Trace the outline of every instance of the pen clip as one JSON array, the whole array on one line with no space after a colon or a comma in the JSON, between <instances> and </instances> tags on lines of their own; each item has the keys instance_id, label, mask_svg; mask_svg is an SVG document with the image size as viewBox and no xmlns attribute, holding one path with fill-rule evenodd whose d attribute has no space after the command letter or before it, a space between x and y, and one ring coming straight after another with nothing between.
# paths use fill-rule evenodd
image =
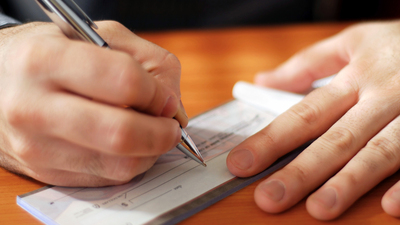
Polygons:
<instances>
[{"instance_id":1,"label":"pen clip","mask_svg":"<svg viewBox=\"0 0 400 225\"><path fill-rule=\"evenodd\" d=\"M71 10L73 10L77 16L78 16L83 20L90 26L95 29L98 29L98 27L88 16L73 0L67 0L69 1L63 0L62 0L65 4L69 6Z\"/></svg>"}]
</instances>

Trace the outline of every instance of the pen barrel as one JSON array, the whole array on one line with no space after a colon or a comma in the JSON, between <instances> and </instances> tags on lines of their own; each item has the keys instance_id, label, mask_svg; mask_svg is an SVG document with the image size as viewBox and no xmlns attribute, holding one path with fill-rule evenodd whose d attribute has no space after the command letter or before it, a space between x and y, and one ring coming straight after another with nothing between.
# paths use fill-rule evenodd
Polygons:
<instances>
[{"instance_id":1,"label":"pen barrel","mask_svg":"<svg viewBox=\"0 0 400 225\"><path fill-rule=\"evenodd\" d=\"M77 4L70 0L36 0L36 1L40 7L54 23L58 25L58 26L66 36L72 39L78 39L86 41L95 44L99 46L106 47L107 44L93 28L97 27L93 22L79 7Z\"/></svg>"},{"instance_id":2,"label":"pen barrel","mask_svg":"<svg viewBox=\"0 0 400 225\"><path fill-rule=\"evenodd\" d=\"M182 152L186 155L200 164L204 166L205 165L204 160L196 146L190 137L187 133L182 127L181 130L181 141L176 147Z\"/></svg>"}]
</instances>

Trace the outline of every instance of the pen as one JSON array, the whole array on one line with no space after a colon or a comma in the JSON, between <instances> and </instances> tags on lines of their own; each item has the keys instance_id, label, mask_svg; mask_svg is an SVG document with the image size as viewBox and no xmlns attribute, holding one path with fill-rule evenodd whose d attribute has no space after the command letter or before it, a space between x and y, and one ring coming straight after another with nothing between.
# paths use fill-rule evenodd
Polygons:
<instances>
[{"instance_id":1,"label":"pen","mask_svg":"<svg viewBox=\"0 0 400 225\"><path fill-rule=\"evenodd\" d=\"M71 39L77 39L84 40L102 47L109 48L108 44L93 30L98 28L96 25L84 12L73 0L36 0L41 9L46 13L55 24L57 24L64 34ZM206 166L204 160L195 144L185 130L181 126L181 141L176 147L187 156L202 165Z\"/></svg>"}]
</instances>

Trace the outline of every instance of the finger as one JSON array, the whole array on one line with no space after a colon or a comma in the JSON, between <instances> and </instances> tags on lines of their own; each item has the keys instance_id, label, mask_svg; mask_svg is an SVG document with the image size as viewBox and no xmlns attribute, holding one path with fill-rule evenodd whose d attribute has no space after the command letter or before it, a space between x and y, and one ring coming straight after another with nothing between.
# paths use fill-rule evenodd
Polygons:
<instances>
[{"instance_id":1,"label":"finger","mask_svg":"<svg viewBox=\"0 0 400 225\"><path fill-rule=\"evenodd\" d=\"M18 151L24 155L19 154L9 158L11 161L7 161L7 164L5 164L5 168L10 169L10 171L20 174L26 175L32 178L45 183L54 185L65 186L70 186L75 187L79 186L88 187L92 187L112 185L117 185L121 184L126 183L126 180L107 179L103 177L90 174L86 173L65 171L66 170L60 170L43 167L44 164L50 163L53 161L44 161L43 163L44 158L39 158L41 148L40 150L35 152L31 151ZM54 157L62 161L60 164L70 163L72 161L67 161L60 157ZM13 141L15 148L15 143L22 144L21 140L17 140L17 142ZM24 162L37 163L36 165L28 164ZM79 154L75 155L79 158ZM29 161L23 161L27 159Z\"/></svg>"},{"instance_id":2,"label":"finger","mask_svg":"<svg viewBox=\"0 0 400 225\"><path fill-rule=\"evenodd\" d=\"M255 198L258 205L264 210L270 212L279 212L287 209L295 204L342 168L367 142L392 120L396 117L400 109L393 110L392 105L394 98L390 99L361 99L359 103L350 109L344 116L294 160L284 168L271 176L256 189L255 194ZM332 192L332 188L327 190Z\"/></svg>"},{"instance_id":3,"label":"finger","mask_svg":"<svg viewBox=\"0 0 400 225\"><path fill-rule=\"evenodd\" d=\"M107 179L93 175L77 173L67 171L57 170L51 170L46 169L42 170L35 171L29 170L30 171L26 174L36 180L49 184L54 185L66 187L97 187L108 186L119 185L129 182L124 180L123 182L115 180Z\"/></svg>"},{"instance_id":4,"label":"finger","mask_svg":"<svg viewBox=\"0 0 400 225\"><path fill-rule=\"evenodd\" d=\"M178 111L174 117L180 124L183 128L187 127L189 120L183 105L182 101L180 101L180 106L178 110Z\"/></svg>"},{"instance_id":5,"label":"finger","mask_svg":"<svg viewBox=\"0 0 400 225\"><path fill-rule=\"evenodd\" d=\"M13 62L18 74L26 74L33 79L24 78L27 85L31 85L33 80L35 82L40 82L39 85L44 85L44 81L54 85L48 87L50 89L56 87L88 97L109 103L115 105L128 105L145 112L155 115L160 116L166 107L172 108L175 115L179 105L179 100L173 91L149 75L147 71L135 60L129 55L123 52L110 50L98 47L87 43L58 38L49 37L45 40L37 38L33 38L21 48L20 57ZM36 49L42 49L39 53Z\"/></svg>"},{"instance_id":6,"label":"finger","mask_svg":"<svg viewBox=\"0 0 400 225\"><path fill-rule=\"evenodd\" d=\"M345 167L318 190L307 199L307 208L310 214L318 219L325 220L333 219L340 215L354 203L359 198L375 186L384 179L397 171L400 166L400 117L399 116L374 137L367 144ZM385 210L390 214L396 216L400 216L400 201L397 201L395 192L390 191L384 197L382 201Z\"/></svg>"},{"instance_id":7,"label":"finger","mask_svg":"<svg viewBox=\"0 0 400 225\"><path fill-rule=\"evenodd\" d=\"M111 21L105 21L103 22L98 22L100 35L105 39L112 48L112 49L128 53L130 55L140 63L143 67L147 71L154 76L162 76L163 82L167 82L169 86L179 93L179 83L181 67L178 59L173 54L162 48L136 35L120 23Z\"/></svg>"},{"instance_id":8,"label":"finger","mask_svg":"<svg viewBox=\"0 0 400 225\"><path fill-rule=\"evenodd\" d=\"M336 81L330 84L314 91L304 98L301 102L294 106L284 113L279 116L270 124L265 128L240 144L231 151L227 159L227 165L230 171L237 176L244 177L251 176L260 172L270 165L280 157L298 147L302 144L319 136L324 132L348 110L357 100L357 91L338 74Z\"/></svg>"},{"instance_id":9,"label":"finger","mask_svg":"<svg viewBox=\"0 0 400 225\"><path fill-rule=\"evenodd\" d=\"M117 155L135 156L139 157L146 156L155 156L160 155L173 148L179 142L181 135L181 131L178 122L172 119L161 117L154 117L131 110L106 105L65 93L60 93L47 96L34 97L42 101L31 102L21 105L15 106L15 109L7 109L7 119L16 129L28 131L34 134L41 134L53 136L86 148L104 152L108 154Z\"/></svg>"},{"instance_id":10,"label":"finger","mask_svg":"<svg viewBox=\"0 0 400 225\"><path fill-rule=\"evenodd\" d=\"M314 45L296 54L283 64L277 68L271 71L260 72L255 78L255 83L263 86L300 93L307 91L311 88L312 82L318 79L335 74L343 68L349 61L348 55L342 35L338 35L325 40Z\"/></svg>"},{"instance_id":11,"label":"finger","mask_svg":"<svg viewBox=\"0 0 400 225\"><path fill-rule=\"evenodd\" d=\"M35 136L34 141L25 142L14 140L13 145L14 149L18 149L19 154L17 159L22 160L22 163L29 162L29 165L25 165L34 171L49 169L82 174L93 175L97 177L117 181L124 182L128 181L137 175L146 171L154 164L158 157L157 156L147 157L134 157L118 156L107 154L90 149L85 148L59 139L55 139L47 137Z\"/></svg>"},{"instance_id":12,"label":"finger","mask_svg":"<svg viewBox=\"0 0 400 225\"><path fill-rule=\"evenodd\" d=\"M168 87L175 94L177 99L181 99L180 86L181 65L177 57L168 51L146 40L141 38L119 23L110 21L98 22L99 27L99 32L102 36L114 50L122 51L127 53L137 60L144 69L158 80ZM186 127L188 120L185 110L182 104L181 104L177 114L173 116L180 122L183 127Z\"/></svg>"},{"instance_id":13,"label":"finger","mask_svg":"<svg viewBox=\"0 0 400 225\"><path fill-rule=\"evenodd\" d=\"M386 192L382 199L382 201L381 203L383 208L386 213L392 216L396 217L400 217L400 181L398 182Z\"/></svg>"}]
</instances>

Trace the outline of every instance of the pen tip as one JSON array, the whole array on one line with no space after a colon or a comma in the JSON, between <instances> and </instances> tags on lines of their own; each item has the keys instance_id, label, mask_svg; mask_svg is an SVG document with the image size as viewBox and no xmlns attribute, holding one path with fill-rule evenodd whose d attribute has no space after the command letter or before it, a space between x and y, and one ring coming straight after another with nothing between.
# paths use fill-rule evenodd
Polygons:
<instances>
[{"instance_id":1,"label":"pen tip","mask_svg":"<svg viewBox=\"0 0 400 225\"><path fill-rule=\"evenodd\" d=\"M207 166L203 161L202 165L205 167L207 167Z\"/></svg>"}]
</instances>

